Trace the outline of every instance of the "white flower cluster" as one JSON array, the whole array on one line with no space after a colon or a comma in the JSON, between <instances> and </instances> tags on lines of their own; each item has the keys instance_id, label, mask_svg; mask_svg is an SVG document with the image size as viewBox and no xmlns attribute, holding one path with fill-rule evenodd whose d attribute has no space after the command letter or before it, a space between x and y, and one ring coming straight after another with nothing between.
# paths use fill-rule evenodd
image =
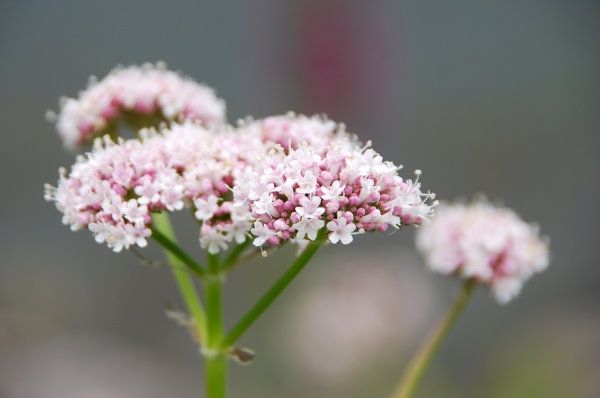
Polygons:
<instances>
[{"instance_id":1,"label":"white flower cluster","mask_svg":"<svg viewBox=\"0 0 600 398\"><path fill-rule=\"evenodd\" d=\"M549 261L548 244L546 239L540 238L538 228L521 220L512 210L492 205L482 200L467 205L460 204L441 206L431 224L420 229L416 240L417 246L424 255L429 268L436 272L446 275L457 275L467 279L471 278L488 285L499 303L506 303L518 295L524 282L535 273L545 270Z\"/></svg>"},{"instance_id":2,"label":"white flower cluster","mask_svg":"<svg viewBox=\"0 0 600 398\"><path fill-rule=\"evenodd\" d=\"M117 252L132 245L144 246L150 233L151 212L177 211L187 206L193 207L195 217L200 223L200 245L211 253L226 249L231 241L241 243L250 236L256 245L279 245L291 239L299 243L316 239L319 230L326 232L331 242L351 243L354 234L411 224L420 224L427 221L435 204L425 203L433 195L421 193L420 183L401 179L393 163L385 162L370 146L360 147L341 126L322 118L310 118L290 114L242 124L237 130L229 127L209 128L190 122L163 127L158 133L153 128L140 131L141 140L119 140L116 144L109 138L97 139L92 152L79 158L69 174L62 170L58 187L46 186L46 199L54 201L63 215L63 222L75 229L86 227L93 232L98 242L105 242ZM288 142L287 150L281 146L281 142Z\"/></svg>"},{"instance_id":3,"label":"white flower cluster","mask_svg":"<svg viewBox=\"0 0 600 398\"><path fill-rule=\"evenodd\" d=\"M56 127L66 147L70 149L90 143L96 137L103 133L110 123L115 122L126 113L136 117L155 117L159 120L175 121L180 120L193 120L208 125L225 123L225 102L217 97L211 88L199 84L188 78L167 69L164 63L115 68L101 81L91 78L87 89L79 93L79 98L62 97L59 114L49 113L49 120L56 122Z\"/></svg>"}]
</instances>

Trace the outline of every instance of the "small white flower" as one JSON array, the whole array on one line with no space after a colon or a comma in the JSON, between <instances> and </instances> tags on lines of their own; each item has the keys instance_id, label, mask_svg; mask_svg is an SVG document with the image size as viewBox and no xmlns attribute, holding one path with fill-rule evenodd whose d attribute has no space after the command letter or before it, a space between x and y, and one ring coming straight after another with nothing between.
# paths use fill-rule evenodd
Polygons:
<instances>
[{"instance_id":1,"label":"small white flower","mask_svg":"<svg viewBox=\"0 0 600 398\"><path fill-rule=\"evenodd\" d=\"M335 245L339 240L343 244L348 244L353 241L352 232L356 229L356 225L352 223L348 224L346 218L340 217L335 220L333 220L327 223L327 229L332 232L329 235L329 240Z\"/></svg>"},{"instance_id":2,"label":"small white flower","mask_svg":"<svg viewBox=\"0 0 600 398\"><path fill-rule=\"evenodd\" d=\"M367 199L370 194L374 192L378 192L380 189L380 187L376 185L374 180L370 178L361 177L360 181L361 185L361 189L359 197L362 201L363 200Z\"/></svg>"},{"instance_id":3,"label":"small white flower","mask_svg":"<svg viewBox=\"0 0 600 398\"><path fill-rule=\"evenodd\" d=\"M214 195L210 195L206 198L201 197L194 200L194 204L196 208L195 217L199 220L203 221L212 218L219 207L218 202L218 197Z\"/></svg>"},{"instance_id":4,"label":"small white flower","mask_svg":"<svg viewBox=\"0 0 600 398\"><path fill-rule=\"evenodd\" d=\"M321 198L317 196L313 196L312 198L304 197L300 198L300 206L295 208L296 212L303 218L317 218L326 211L324 208L319 206L321 202Z\"/></svg>"},{"instance_id":5,"label":"small white flower","mask_svg":"<svg viewBox=\"0 0 600 398\"><path fill-rule=\"evenodd\" d=\"M209 254L215 254L222 250L226 250L228 246L226 237L224 236L218 228L214 227L204 224L200 231L200 236L199 240L202 248L208 249Z\"/></svg>"},{"instance_id":6,"label":"small white flower","mask_svg":"<svg viewBox=\"0 0 600 398\"><path fill-rule=\"evenodd\" d=\"M311 218L303 217L299 222L292 225L293 228L297 230L296 240L302 239L306 236L311 240L315 240L317 236L318 232L325 224L323 220L316 218Z\"/></svg>"},{"instance_id":7,"label":"small white flower","mask_svg":"<svg viewBox=\"0 0 600 398\"><path fill-rule=\"evenodd\" d=\"M121 203L120 211L125 219L135 224L144 224L145 216L148 215L148 210L146 205L141 205L134 199L130 199L129 201Z\"/></svg>"},{"instance_id":8,"label":"small white flower","mask_svg":"<svg viewBox=\"0 0 600 398\"><path fill-rule=\"evenodd\" d=\"M299 177L297 181L298 187L296 190L297 193L309 194L313 194L316 190L317 180L315 176L311 170L307 170L303 175Z\"/></svg>"},{"instance_id":9,"label":"small white flower","mask_svg":"<svg viewBox=\"0 0 600 398\"><path fill-rule=\"evenodd\" d=\"M332 183L330 187L321 187L321 189L323 193L323 195L321 196L323 200L338 201L340 196L344 190L345 186L346 185L341 185L339 180L338 182L337 180Z\"/></svg>"},{"instance_id":10,"label":"small white flower","mask_svg":"<svg viewBox=\"0 0 600 398\"><path fill-rule=\"evenodd\" d=\"M270 238L275 235L275 231L271 230L268 226L259 221L256 221L253 228L251 229L251 233L256 237L252 243L256 246L261 246Z\"/></svg>"},{"instance_id":11,"label":"small white flower","mask_svg":"<svg viewBox=\"0 0 600 398\"><path fill-rule=\"evenodd\" d=\"M228 234L226 236L228 241L235 240L238 244L242 243L246 240L248 232L251 224L247 221L243 220L241 221L233 221L232 223L228 224L224 227L224 231Z\"/></svg>"},{"instance_id":12,"label":"small white flower","mask_svg":"<svg viewBox=\"0 0 600 398\"><path fill-rule=\"evenodd\" d=\"M272 216L278 215L278 213L273 204L274 200L274 195L267 192L264 192L259 199L254 202L254 211L258 214L266 214Z\"/></svg>"}]
</instances>

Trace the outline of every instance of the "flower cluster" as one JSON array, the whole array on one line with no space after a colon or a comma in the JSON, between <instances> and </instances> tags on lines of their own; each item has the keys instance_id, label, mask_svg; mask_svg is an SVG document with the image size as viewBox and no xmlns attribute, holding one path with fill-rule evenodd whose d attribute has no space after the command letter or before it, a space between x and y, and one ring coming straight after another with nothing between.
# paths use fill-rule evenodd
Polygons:
<instances>
[{"instance_id":1,"label":"flower cluster","mask_svg":"<svg viewBox=\"0 0 600 398\"><path fill-rule=\"evenodd\" d=\"M187 143L183 145L181 141L172 139L174 145L178 146L190 152L190 156L181 173L187 197L193 205L194 215L197 220L201 222L199 243L212 254L228 248L229 243L233 241L240 243L245 241L251 226L251 216L247 206L233 201L232 188L237 183L234 179L235 173L248 167L253 167L264 152L263 142L257 137L252 135L240 134L235 131L227 129L211 136L208 142L199 143L196 138L196 134L189 134ZM171 138L175 137L171 132Z\"/></svg>"},{"instance_id":2,"label":"flower cluster","mask_svg":"<svg viewBox=\"0 0 600 398\"><path fill-rule=\"evenodd\" d=\"M67 177L65 168L61 168L59 184L56 188L47 184L45 198L56 202L57 209L63 213L62 223L68 225L75 231L85 226L93 233L97 242L105 242L116 252L135 244L141 247L146 246L146 238L152 233L146 226L151 222L150 209L181 209L183 205L181 184L176 183L179 177L174 169L169 168L160 155L154 138L149 137L142 142L135 140L114 144L107 135L104 139L97 139L94 144L94 150L86 156L79 156Z\"/></svg>"},{"instance_id":3,"label":"flower cluster","mask_svg":"<svg viewBox=\"0 0 600 398\"><path fill-rule=\"evenodd\" d=\"M204 222L201 231L200 242L212 252L227 247L226 243L234 239L239 242L245 240L245 234L250 226L248 209L232 207L230 202L223 202L223 197L228 194L233 170L246 164L246 155L253 157L262 149L261 142L249 136L240 137L229 131L216 134L197 124L188 122L163 128L158 134L154 129L145 129L140 132L141 140L134 139L115 143L107 136L96 140L92 151L85 156L79 156L69 175L62 169L58 187L46 186L46 199L55 201L58 209L63 213L63 223L70 225L74 231L84 226L93 232L98 242L105 242L117 252L132 245L146 246L145 238L150 235L151 212L179 211L192 202L195 207L195 217Z\"/></svg>"},{"instance_id":4,"label":"flower cluster","mask_svg":"<svg viewBox=\"0 0 600 398\"><path fill-rule=\"evenodd\" d=\"M235 202L247 204L255 221L251 232L256 246L268 245L278 245L290 240L300 243L316 239L319 231L327 231L328 239L333 243L348 244L353 241L353 235L373 231L386 231L389 225L397 228L402 225L421 224L428 220L436 203L427 204L427 200L434 194L422 194L419 181L404 180L396 174L399 168L390 162L385 162L369 145L362 147L346 139L339 139L330 141L323 153L304 142L298 149L291 148L287 151L280 147L272 148L267 156L253 168L247 168L236 174L237 183L234 189Z\"/></svg>"},{"instance_id":5,"label":"flower cluster","mask_svg":"<svg viewBox=\"0 0 600 398\"><path fill-rule=\"evenodd\" d=\"M488 285L499 303L506 303L519 294L523 283L535 273L543 271L548 265L549 259L547 240L540 238L538 227L524 222L510 209L494 206L481 200L467 205L461 204L442 206L432 223L418 231L416 243L419 249L424 255L429 268L436 272L446 275L458 275L466 279L471 278Z\"/></svg>"},{"instance_id":6,"label":"flower cluster","mask_svg":"<svg viewBox=\"0 0 600 398\"><path fill-rule=\"evenodd\" d=\"M75 230L85 226L93 232L98 242L105 242L117 252L132 245L144 246L150 233L151 212L176 211L190 205L200 225L200 245L211 253L227 249L231 241L242 243L251 234L255 245L279 245L291 239L301 244L315 239L320 230L327 231L330 242L351 243L354 234L411 224L420 224L427 220L435 204L425 203L433 194L421 194L419 181L404 180L397 175L397 167L385 161L370 146L360 147L341 126L322 118L311 118L288 114L243 124L238 130L226 127L215 130L190 122L163 127L158 132L154 129L141 129L139 139L113 141L107 136L96 141L92 152L78 158L69 175L62 169L58 187L46 186L46 199L54 201L63 215L63 222ZM281 140L289 141L287 150L280 145Z\"/></svg>"},{"instance_id":7,"label":"flower cluster","mask_svg":"<svg viewBox=\"0 0 600 398\"><path fill-rule=\"evenodd\" d=\"M163 63L115 69L99 82L92 78L87 89L81 92L78 98L61 98L59 115L49 112L49 120L56 122L56 127L66 146L71 149L88 143L95 137L111 131L114 123L123 118L132 122L140 118L144 119L143 126L138 126L134 123L134 127L146 127L150 121L194 120L208 125L225 123L225 102L217 97L213 90L175 72L168 70Z\"/></svg>"},{"instance_id":8,"label":"flower cluster","mask_svg":"<svg viewBox=\"0 0 600 398\"><path fill-rule=\"evenodd\" d=\"M271 116L260 120L242 120L239 124L239 130L241 134L248 134L257 136L267 145L271 143L280 145L285 150L298 149L304 142L312 147L320 154L324 153L327 149L328 144L335 139L340 139L357 140L346 132L344 124L334 122L321 115L317 115L309 117L290 112L284 115Z\"/></svg>"}]
</instances>

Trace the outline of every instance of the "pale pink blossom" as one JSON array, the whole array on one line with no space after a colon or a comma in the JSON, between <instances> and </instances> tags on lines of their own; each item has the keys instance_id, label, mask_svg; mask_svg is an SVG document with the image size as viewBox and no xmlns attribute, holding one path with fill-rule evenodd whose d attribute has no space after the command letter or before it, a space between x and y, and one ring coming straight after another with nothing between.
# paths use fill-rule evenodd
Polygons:
<instances>
[{"instance_id":1,"label":"pale pink blossom","mask_svg":"<svg viewBox=\"0 0 600 398\"><path fill-rule=\"evenodd\" d=\"M321 198L317 196L310 197L301 197L299 203L300 201L300 206L296 207L295 209L297 213L300 217L309 218L317 218L326 211L323 207L320 207L321 202Z\"/></svg>"},{"instance_id":2,"label":"pale pink blossom","mask_svg":"<svg viewBox=\"0 0 600 398\"><path fill-rule=\"evenodd\" d=\"M266 243L271 237L275 236L275 231L270 228L264 224L258 221L254 223L254 227L250 230L255 237L253 242L255 246L260 246Z\"/></svg>"},{"instance_id":3,"label":"pale pink blossom","mask_svg":"<svg viewBox=\"0 0 600 398\"><path fill-rule=\"evenodd\" d=\"M334 201L332 202L338 203L340 197L344 191L345 185L340 185L340 182L336 180L329 187L325 186L321 187L322 195L322 200Z\"/></svg>"},{"instance_id":4,"label":"pale pink blossom","mask_svg":"<svg viewBox=\"0 0 600 398\"><path fill-rule=\"evenodd\" d=\"M60 170L60 179L57 187L46 185L46 200L54 201L59 211L63 213L63 223L71 226L73 231L86 226L93 234L97 242L104 243L117 252L135 245L142 247L146 245L146 238L152 234L148 226L151 222L150 213L156 211L174 211L183 207L184 199L181 177L176 170L168 166L169 160L162 151L163 136L148 134L141 140L120 141L115 144L108 136L101 139L97 139L92 152L78 158L68 175L65 169ZM140 156L148 161L141 163L133 161Z\"/></svg>"},{"instance_id":5,"label":"pale pink blossom","mask_svg":"<svg viewBox=\"0 0 600 398\"><path fill-rule=\"evenodd\" d=\"M278 144L286 151L293 149L297 149L304 143L311 146L320 153L325 151L330 142L334 140L345 139L354 139L350 134L346 132L344 124L334 122L321 115L317 115L310 117L290 112L284 115L271 116L263 119L255 120L249 119L240 121L239 128L240 133L259 136L267 145Z\"/></svg>"},{"instance_id":6,"label":"pale pink blossom","mask_svg":"<svg viewBox=\"0 0 600 398\"><path fill-rule=\"evenodd\" d=\"M347 133L329 129L325 129L323 140L316 140L321 147L313 147L306 140L297 148L291 146L287 149L244 127L236 129L224 127L216 131L190 121L180 124L140 130L138 139L112 141L108 136L96 140L92 152L80 157L68 175L63 171L57 188L47 186L46 199L55 201L58 209L63 213L63 222L75 229L87 226L98 240L119 251L133 245L143 246L150 233L151 213L164 211L173 212L191 206L195 217L200 223L200 245L212 253L227 249L231 242L241 243L251 237L256 245L279 245L288 241L315 240L320 230L327 234L331 242L351 243L354 234L375 231L385 231L388 227L424 223L431 214L435 203L426 203L433 195L420 193L420 183L398 177L396 166L383 160L369 145L362 147ZM326 123L321 119L311 119L311 123Z\"/></svg>"},{"instance_id":7,"label":"pale pink blossom","mask_svg":"<svg viewBox=\"0 0 600 398\"><path fill-rule=\"evenodd\" d=\"M339 241L344 244L350 244L353 240L352 233L356 229L356 225L351 222L349 222L343 217L339 217L338 219L331 221L327 224L327 229L330 231L329 238L330 241L335 244Z\"/></svg>"},{"instance_id":8,"label":"pale pink blossom","mask_svg":"<svg viewBox=\"0 0 600 398\"><path fill-rule=\"evenodd\" d=\"M317 236L318 232L325 224L323 220L316 218L312 218L302 217L299 222L293 224L292 226L297 232L296 239L302 240L306 236L310 240L315 240Z\"/></svg>"},{"instance_id":9,"label":"pale pink blossom","mask_svg":"<svg viewBox=\"0 0 600 398\"><path fill-rule=\"evenodd\" d=\"M214 195L210 195L206 198L202 197L194 199L194 204L196 209L195 216L198 220L204 220L212 218L219 207L218 202L218 197Z\"/></svg>"},{"instance_id":10,"label":"pale pink blossom","mask_svg":"<svg viewBox=\"0 0 600 398\"><path fill-rule=\"evenodd\" d=\"M113 69L101 82L92 77L87 88L79 93L78 98L61 97L59 114L48 112L49 120L56 123L56 127L66 147L70 149L89 143L93 138L106 133L115 133L115 124L132 120L134 129L138 125L137 120L144 121L143 126L160 121L172 121L191 120L209 125L220 125L225 123L225 102L217 97L213 90L173 71L167 70L165 63L139 65Z\"/></svg>"},{"instance_id":11,"label":"pale pink blossom","mask_svg":"<svg viewBox=\"0 0 600 398\"><path fill-rule=\"evenodd\" d=\"M442 206L431 224L421 228L417 235L417 246L424 255L428 267L434 271L447 275L456 275L466 279L473 278L479 282L488 285L497 301L503 305L518 295L524 282L534 274L546 270L549 260L548 243L546 238L540 238L538 227L523 221L510 209L492 205L484 200L479 200L467 205L461 204Z\"/></svg>"},{"instance_id":12,"label":"pale pink blossom","mask_svg":"<svg viewBox=\"0 0 600 398\"><path fill-rule=\"evenodd\" d=\"M200 236L200 242L202 247L207 249L210 254L215 254L224 249L227 249L227 237L221 233L223 228L221 225L213 226L209 224L205 224L201 227Z\"/></svg>"},{"instance_id":13,"label":"pale pink blossom","mask_svg":"<svg viewBox=\"0 0 600 398\"><path fill-rule=\"evenodd\" d=\"M228 248L231 242L241 243L249 236L253 218L246 204L233 202L231 191L235 191L238 184L245 184L244 180L237 181L242 170L252 167L267 150L260 137L248 134L243 134L226 127L216 131L212 131L192 123L183 123L164 128L160 132L164 137L163 153L168 156L170 167L176 170L181 177L181 182L184 198L193 205L194 215L201 224L199 240L202 247L214 253ZM267 195L263 199L265 211L272 211L271 198Z\"/></svg>"}]
</instances>

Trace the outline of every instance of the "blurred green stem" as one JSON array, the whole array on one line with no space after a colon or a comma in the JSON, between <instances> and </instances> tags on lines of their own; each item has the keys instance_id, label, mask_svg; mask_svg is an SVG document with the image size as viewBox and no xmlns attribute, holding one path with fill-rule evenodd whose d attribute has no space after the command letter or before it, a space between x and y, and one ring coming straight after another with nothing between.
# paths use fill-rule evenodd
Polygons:
<instances>
[{"instance_id":1,"label":"blurred green stem","mask_svg":"<svg viewBox=\"0 0 600 398\"><path fill-rule=\"evenodd\" d=\"M393 398L408 398L412 396L435 354L454 323L462 312L465 306L472 294L476 283L474 279L468 279L464 284L454 303L440 323L436 327L421 344L417 351L410 360L406 368L402 378L391 397Z\"/></svg>"},{"instance_id":2,"label":"blurred green stem","mask_svg":"<svg viewBox=\"0 0 600 398\"><path fill-rule=\"evenodd\" d=\"M205 358L205 385L207 398L225 398L226 394L227 355L219 349L219 345L223 337L224 326L222 300L222 277L220 270L219 258L218 254L213 254L207 253L207 265L209 274L209 278L205 281L205 297L207 321L207 333L203 351Z\"/></svg>"},{"instance_id":3,"label":"blurred green stem","mask_svg":"<svg viewBox=\"0 0 600 398\"><path fill-rule=\"evenodd\" d=\"M170 249L165 246L164 242L159 242L165 249L165 254L168 262L177 267L172 267L172 271L177 284L189 312L197 327L197 331L201 339L204 339L206 335L206 316L198 295L192 278L187 270L181 267L190 266L180 258L185 254L176 244L176 238L167 213L156 213L152 215L153 221L153 236L158 242L157 236L165 238L181 252L177 255Z\"/></svg>"}]
</instances>

